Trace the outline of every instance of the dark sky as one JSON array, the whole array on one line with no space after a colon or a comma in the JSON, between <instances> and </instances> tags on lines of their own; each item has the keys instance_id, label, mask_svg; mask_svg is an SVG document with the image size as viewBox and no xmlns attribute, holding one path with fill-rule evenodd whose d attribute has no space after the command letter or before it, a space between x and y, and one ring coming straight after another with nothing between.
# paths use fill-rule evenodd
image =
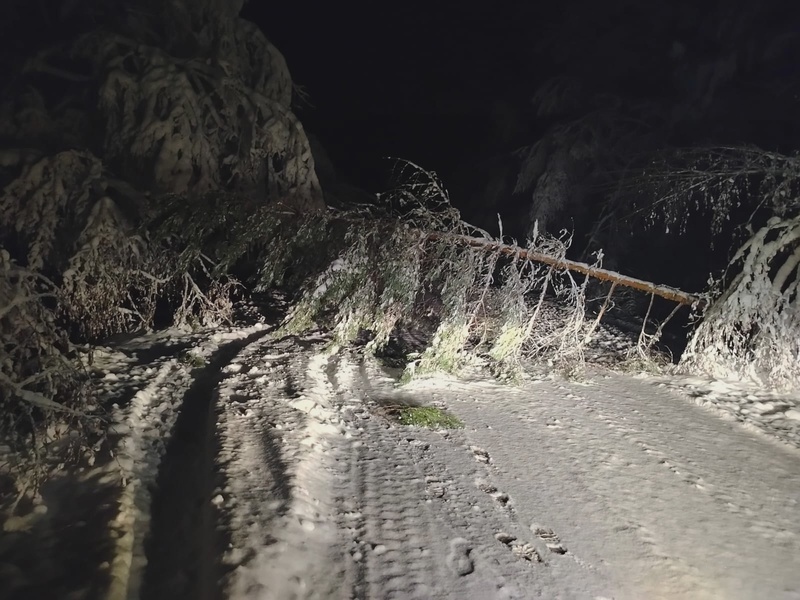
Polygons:
<instances>
[{"instance_id":1,"label":"dark sky","mask_svg":"<svg viewBox=\"0 0 800 600\"><path fill-rule=\"evenodd\" d=\"M436 170L446 170L479 145L486 135L487 120L496 99L534 89L531 74L538 71L531 55L531 41L557 11L551 5L532 2L452 4L452 9L435 2L384 2L367 4L325 3L311 11L304 3L288 2L267 7L253 0L246 5L242 16L258 23L269 39L285 56L294 80L309 91L315 109L301 111L300 118L309 130L320 135L338 162L369 161L385 154L419 161Z\"/></svg>"},{"instance_id":2,"label":"dark sky","mask_svg":"<svg viewBox=\"0 0 800 600\"><path fill-rule=\"evenodd\" d=\"M718 126L709 128L706 140L680 140L690 142L753 143L776 147L784 127L773 116L788 111L786 93L779 100L761 87L764 76L777 80L760 64L747 65L748 56L766 56L773 42L777 53L785 52L779 41L800 35L797 0L615 0L507 1L458 3L422 2L321 3L313 8L302 2L266 3L252 0L245 5L243 16L256 22L286 58L295 82L307 88L315 108L299 111L302 123L320 137L340 170L352 180L375 168L382 156L406 158L439 172L446 179L476 159L483 159L499 149L492 146L503 126L519 124L501 151L533 142L548 124L534 119L530 99L542 82L555 75L576 76L592 93L605 92L667 104L705 93L697 85L711 85L714 76L702 73L726 68L720 59L738 51L737 80L716 89ZM799 56L778 62L768 67L786 70L787 77L797 77Z\"/></svg>"},{"instance_id":3,"label":"dark sky","mask_svg":"<svg viewBox=\"0 0 800 600\"><path fill-rule=\"evenodd\" d=\"M268 3L252 0L246 4L242 16L256 22L286 58L294 80L308 90L315 108L300 110L301 121L322 140L344 172L350 175L360 166L386 155L411 159L442 173L453 171L476 154L490 155L509 106L533 120L530 99L542 82L555 75L575 76L593 93L609 92L630 97L670 102L673 97L702 92L691 88L704 68L717 69L733 47L752 45L761 53L773 39L800 32L795 0L614 0L508 1L460 3L424 2L320 3L314 6L299 2ZM506 148L535 142L535 134L520 127L518 139L507 140ZM765 94L745 81L739 97L763 98ZM729 103L720 110L742 111ZM756 118L768 120L770 116L762 111Z\"/></svg>"},{"instance_id":4,"label":"dark sky","mask_svg":"<svg viewBox=\"0 0 800 600\"><path fill-rule=\"evenodd\" d=\"M362 7L352 3L325 3L311 11L301 3L284 3L279 7L271 5L268 9L253 0L245 5L243 16L258 23L272 42L284 53L296 80L309 86L331 109L372 114L407 112L446 114L475 111L470 96L492 92L487 88L515 78L525 58L519 52L541 26L546 13L533 2L517 2L504 9L503 4L481 3L461 5L448 9L440 3L411 1L371 3Z\"/></svg>"}]
</instances>

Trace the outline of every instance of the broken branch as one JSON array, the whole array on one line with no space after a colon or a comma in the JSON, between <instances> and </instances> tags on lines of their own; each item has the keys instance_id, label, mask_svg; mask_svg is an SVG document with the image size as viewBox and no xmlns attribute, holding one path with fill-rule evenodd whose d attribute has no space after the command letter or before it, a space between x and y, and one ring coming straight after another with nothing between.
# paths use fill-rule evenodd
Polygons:
<instances>
[{"instance_id":1,"label":"broken branch","mask_svg":"<svg viewBox=\"0 0 800 600\"><path fill-rule=\"evenodd\" d=\"M702 299L698 296L668 286L656 284L597 267L584 263L550 256L539 252L531 251L521 247L492 240L472 237L466 235L438 232L427 232L426 237L432 240L450 240L473 247L499 252L503 254L518 256L524 259L584 274L597 279L611 282L620 285L658 296L682 305L697 305L702 303Z\"/></svg>"}]
</instances>

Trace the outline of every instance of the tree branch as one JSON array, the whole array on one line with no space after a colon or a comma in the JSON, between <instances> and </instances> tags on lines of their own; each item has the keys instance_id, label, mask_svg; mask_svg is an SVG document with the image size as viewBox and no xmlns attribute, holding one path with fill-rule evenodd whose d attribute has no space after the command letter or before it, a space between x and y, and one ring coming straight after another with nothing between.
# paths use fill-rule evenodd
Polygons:
<instances>
[{"instance_id":1,"label":"tree branch","mask_svg":"<svg viewBox=\"0 0 800 600\"><path fill-rule=\"evenodd\" d=\"M464 235L439 232L427 232L426 237L432 240L449 240L472 247L481 248L487 251L495 251L508 255L518 256L524 259L580 273L601 280L613 282L620 285L658 296L683 305L700 305L704 302L701 297L667 286L653 283L631 277L612 271L592 266L585 263L553 257L542 253L528 250L519 246L503 243L490 239L476 238Z\"/></svg>"}]
</instances>

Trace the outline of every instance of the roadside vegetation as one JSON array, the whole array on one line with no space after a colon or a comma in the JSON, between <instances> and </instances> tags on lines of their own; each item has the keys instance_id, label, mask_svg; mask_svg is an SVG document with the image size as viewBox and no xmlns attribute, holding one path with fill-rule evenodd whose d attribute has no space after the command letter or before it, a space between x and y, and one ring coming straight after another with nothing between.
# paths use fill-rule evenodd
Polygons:
<instances>
[{"instance_id":1,"label":"roadside vegetation","mask_svg":"<svg viewBox=\"0 0 800 600\"><path fill-rule=\"evenodd\" d=\"M608 241L610 248L592 248L579 262L569 257L574 232L553 226L573 190L565 188L576 161L601 156L621 161L629 154L607 152L638 138L644 120L624 118L625 102L570 123L561 111L574 87L556 82L536 96L544 115L560 122L542 140L519 152L518 192L533 192L530 225L523 240L492 234L463 220L438 175L409 161L398 161L394 186L364 203L348 197L326 204L307 136L294 111L299 96L282 55L253 24L238 18L238 3L204 0L191 8L184 2L152 4L135 11L118 11L100 4L88 17L65 6L63 17L75 20L73 38L62 37L32 57L19 57L20 71L6 81L0 95L1 134L0 201L0 444L21 459L44 465L53 442L73 433L76 457L91 453L103 436L108 414L92 387L91 348L114 334L172 326L197 330L231 325L236 301L252 293L282 290L292 301L281 332L329 331L334 349L366 338L365 352L380 352L404 330L417 333L404 366L406 379L442 371L456 373L479 357L501 379L515 381L529 363L577 374L604 318L614 306L630 301L639 323L632 359L651 366L666 322L681 310L693 313L694 325L680 368L751 379L787 389L799 384L800 158L749 147L647 147L628 163L592 162L606 196L594 197L592 239ZM658 229L684 234L695 219L709 227L708 243L729 248L729 259L709 278L706 289L688 293L638 279L608 268L613 252L624 253L618 223L641 223L645 238ZM185 58L187 40L209 59ZM185 14L193 12L205 25L199 34ZM635 132L604 123L637 123ZM609 140L594 134L614 132Z\"/></svg>"}]
</instances>

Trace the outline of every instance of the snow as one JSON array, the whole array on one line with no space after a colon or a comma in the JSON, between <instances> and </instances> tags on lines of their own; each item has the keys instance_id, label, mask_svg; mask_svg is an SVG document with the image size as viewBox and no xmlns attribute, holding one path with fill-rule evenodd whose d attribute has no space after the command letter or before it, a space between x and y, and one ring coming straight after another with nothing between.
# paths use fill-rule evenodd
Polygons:
<instances>
[{"instance_id":1,"label":"snow","mask_svg":"<svg viewBox=\"0 0 800 600\"><path fill-rule=\"evenodd\" d=\"M587 388L561 382L547 382L537 387L535 396L526 396L526 391L452 395L436 387L434 393L470 424L469 438L489 455L493 485L509 494L511 506L521 522L540 521L557 533L579 565L602 572L613 584L612 590L599 592L615 598L791 598L800 595L795 559L800 553L798 509L800 474L796 452L766 443L732 424L719 420L637 380L613 376ZM558 564L566 571L560 578L564 581L580 576L572 567Z\"/></svg>"},{"instance_id":2,"label":"snow","mask_svg":"<svg viewBox=\"0 0 800 600\"><path fill-rule=\"evenodd\" d=\"M477 368L461 379L438 376L399 386L393 372L350 351L329 352L325 335L279 337L262 326L191 335L175 332L141 337L95 355L96 380L115 398L123 390L137 390L116 402L117 470L125 479L112 529L115 540L108 597L269 599L300 598L422 598L479 600L496 598L693 599L800 599L800 456L796 398L740 384L699 378L639 376L594 372L580 383L544 375L514 387L493 382ZM400 426L380 407L402 403L443 407L464 421L464 429L437 430Z\"/></svg>"},{"instance_id":3,"label":"snow","mask_svg":"<svg viewBox=\"0 0 800 600\"><path fill-rule=\"evenodd\" d=\"M678 390L693 399L695 403L716 413L723 418L740 422L743 426L770 439L779 441L796 448L800 448L800 401L796 396L778 392L746 382L715 379L706 377L673 375L669 377L658 377L650 378L661 386Z\"/></svg>"},{"instance_id":4,"label":"snow","mask_svg":"<svg viewBox=\"0 0 800 600\"><path fill-rule=\"evenodd\" d=\"M336 587L336 580L329 575L338 570L343 557L337 555L336 505L331 495L331 472L335 468L337 445L341 437L340 419L329 405L329 385L319 366L326 361L320 354L312 358L311 370L316 376L305 393L292 400L284 396L285 385L292 376L288 353L263 359L256 349L242 354L236 372L253 373L257 378L232 377L221 386L219 435L221 439L220 467L227 472L227 485L219 491L227 500L221 507L231 525L233 543L223 560L234 569L225 585L231 597L289 598L300 589L309 589L310 597L329 597ZM281 387L257 377L260 366L284 371ZM264 438L276 439L272 429L283 432L281 448L265 446ZM242 399L237 402L225 401L234 396Z\"/></svg>"},{"instance_id":5,"label":"snow","mask_svg":"<svg viewBox=\"0 0 800 600\"><path fill-rule=\"evenodd\" d=\"M772 444L668 392L655 381L618 376L600 377L588 384L541 380L517 389L482 381L433 378L401 388L377 366L343 355L276 353L271 351L295 385L305 377L304 394L281 400L282 381L272 385L272 395L253 393L248 405L260 415L283 414L292 424L271 425L282 437L286 483L292 490L288 509L276 518L270 494L252 494L264 458L257 455L240 456L235 497L249 493L252 502L239 512L252 523L234 554L241 560L227 589L230 598L345 597L386 598L527 598L533 595L556 598L799 598L800 584L794 560L800 553L800 523L796 515L800 498L800 456L790 448ZM437 432L399 427L375 415L371 403L428 402L446 406L467 423L465 431ZM253 428L241 422L226 435L241 441ZM720 396L728 387L708 385Z\"/></svg>"},{"instance_id":6,"label":"snow","mask_svg":"<svg viewBox=\"0 0 800 600\"><path fill-rule=\"evenodd\" d=\"M94 365L96 370L116 368L127 372L127 383L143 386L125 406L114 405L112 433L121 436L115 457L115 461L123 488L118 499L118 514L112 527L116 532L116 550L110 566L111 578L109 598L137 597L142 573L146 563L144 541L149 532L151 495L150 490L155 484L161 460L166 450L168 438L165 434L171 430L177 419L185 393L191 384L191 376L187 368L176 357L157 360L158 367L148 365L138 369L130 369L135 362L129 357L139 351L152 351L154 347L162 347L167 358L172 347L194 346L192 356L205 359L218 349L220 342L240 339L264 328L260 323L253 327L240 329L234 332L217 332L205 338L199 335L191 336L177 330L169 330L139 337L115 348L102 348L95 352ZM122 383L120 373L109 371L100 380L107 383ZM108 392L113 393L116 388L110 388Z\"/></svg>"}]
</instances>

